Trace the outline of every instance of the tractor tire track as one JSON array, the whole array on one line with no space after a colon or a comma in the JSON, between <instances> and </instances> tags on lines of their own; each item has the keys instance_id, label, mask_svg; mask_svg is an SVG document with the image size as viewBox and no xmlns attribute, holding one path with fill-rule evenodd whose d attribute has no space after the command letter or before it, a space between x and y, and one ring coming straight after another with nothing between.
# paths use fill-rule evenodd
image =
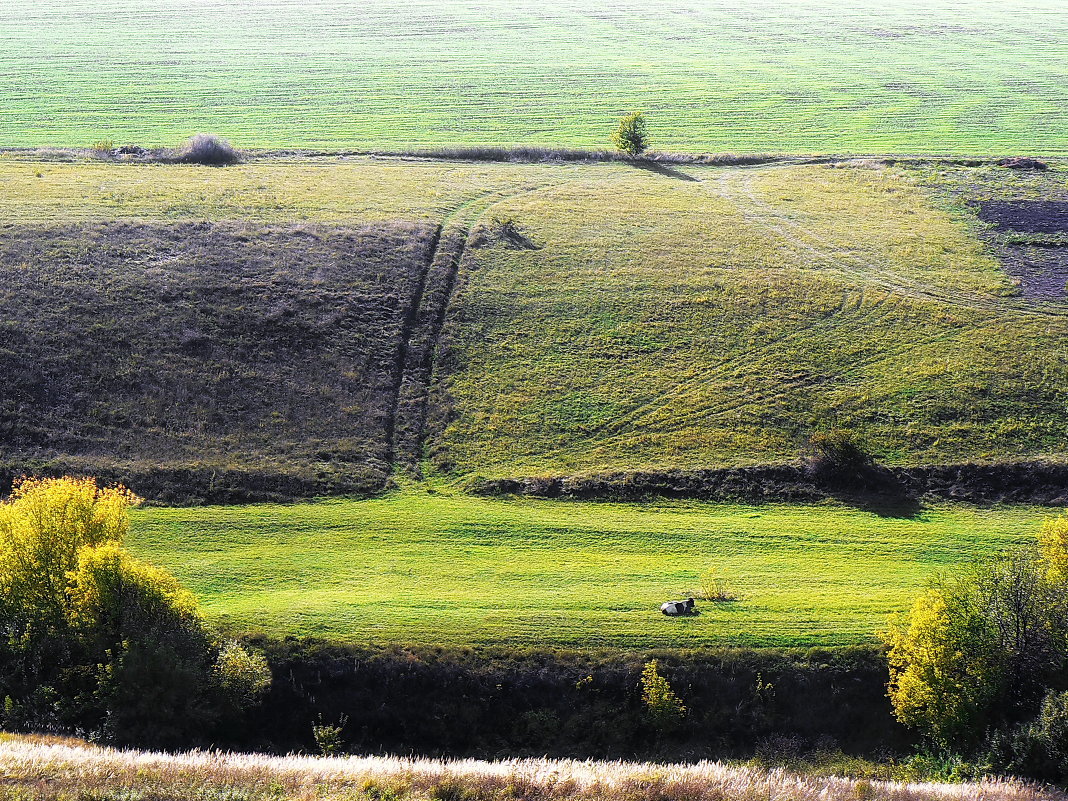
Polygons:
<instances>
[{"instance_id":1,"label":"tractor tire track","mask_svg":"<svg viewBox=\"0 0 1068 801\"><path fill-rule=\"evenodd\" d=\"M447 228L439 226L435 243L421 284L413 303L398 359L399 374L391 423L390 460L396 467L417 476L427 412L430 376L433 370L433 356L468 238L468 228L454 224Z\"/></svg>"},{"instance_id":2,"label":"tractor tire track","mask_svg":"<svg viewBox=\"0 0 1068 801\"><path fill-rule=\"evenodd\" d=\"M738 170L722 175L719 180L719 194L734 205L745 219L773 233L794 250L805 253L848 275L861 275L866 283L889 293L877 304L883 307L882 314L850 315L845 311L850 304L850 292L844 293L839 311L809 326L738 354L659 394L590 433L590 439L607 436L602 445L623 439L623 430L655 415L671 402L685 397L702 386L742 378L753 370L753 362L841 325L871 324L885 318L901 299L921 299L981 311L1000 313L1019 310L980 296L952 293L912 280L860 258L833 253L833 245L784 215L754 194L752 171L746 170L740 182L742 186L740 193L733 184ZM769 402L777 393L766 391L739 396L731 391L733 399L671 417L672 431L687 423L728 414L750 405ZM951 338L957 332L947 331L914 341L890 351L884 350L853 363L834 377L846 377L914 350ZM784 388L804 386L805 378L790 378L781 383ZM863 301L863 288L859 288L861 299L852 309L859 309ZM723 370L729 364L741 365L732 370Z\"/></svg>"},{"instance_id":3,"label":"tractor tire track","mask_svg":"<svg viewBox=\"0 0 1068 801\"><path fill-rule=\"evenodd\" d=\"M395 365L394 400L388 420L388 463L416 478L421 477L420 465L429 412L431 385L436 373L435 360L450 303L456 288L471 229L488 210L501 203L557 185L553 183L526 184L519 190L497 190L476 196L450 211L436 230L403 325Z\"/></svg>"},{"instance_id":4,"label":"tractor tire track","mask_svg":"<svg viewBox=\"0 0 1068 801\"><path fill-rule=\"evenodd\" d=\"M842 311L851 301L851 296L859 296L856 308L867 308L863 314L850 316L850 322L873 319L883 319L893 308L882 308L891 298L882 298L866 307L862 307L863 291L849 290L843 293L843 299L838 311L809 324L742 351L734 352L731 356L711 365L696 375L676 383L669 388L646 399L628 411L605 424L589 431L585 438L589 440L613 434L661 410L669 403L703 386L740 377L753 362L826 330L831 330L841 324Z\"/></svg>"},{"instance_id":5,"label":"tractor tire track","mask_svg":"<svg viewBox=\"0 0 1068 801\"><path fill-rule=\"evenodd\" d=\"M836 252L834 244L757 196L754 186L754 170L746 170L740 179L733 182L730 173L720 176L719 189L721 196L731 201L747 219L775 233L796 250L803 252L848 275L859 275L865 282L912 299L931 301L970 311L1044 318L1068 316L1068 310L1035 307L1011 298L995 298L961 290L949 290L909 277L859 256Z\"/></svg>"}]
</instances>

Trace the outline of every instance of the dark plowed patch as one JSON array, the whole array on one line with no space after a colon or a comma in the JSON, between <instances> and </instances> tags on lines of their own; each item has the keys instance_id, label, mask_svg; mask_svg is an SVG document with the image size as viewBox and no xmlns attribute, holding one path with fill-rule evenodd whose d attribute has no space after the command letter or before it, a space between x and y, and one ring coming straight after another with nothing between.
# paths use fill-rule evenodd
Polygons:
<instances>
[{"instance_id":1,"label":"dark plowed patch","mask_svg":"<svg viewBox=\"0 0 1068 801\"><path fill-rule=\"evenodd\" d=\"M388 434L401 332L425 269L434 228L426 224L398 222L364 227L274 226L240 223L131 224L103 223L82 226L0 228L0 470L68 465L113 476L178 476L192 466L207 476L194 492L153 479L144 491L169 500L241 498L243 474L248 476L248 498L288 494L284 487L299 487L299 494L379 489L388 474ZM225 477L226 493L214 493L215 476Z\"/></svg>"},{"instance_id":2,"label":"dark plowed patch","mask_svg":"<svg viewBox=\"0 0 1068 801\"><path fill-rule=\"evenodd\" d=\"M1068 201L1054 201L986 201L979 204L979 219L1004 229L1024 233L1047 234L1068 233Z\"/></svg>"},{"instance_id":3,"label":"dark plowed patch","mask_svg":"<svg viewBox=\"0 0 1068 801\"><path fill-rule=\"evenodd\" d=\"M1065 289L1068 278L1068 248L1062 244L1068 240L1068 201L985 201L979 204L979 218L997 226L997 232L987 236L1005 270L1018 281L1020 294L1027 299L1049 301L1063 301L1068 299Z\"/></svg>"},{"instance_id":4,"label":"dark plowed patch","mask_svg":"<svg viewBox=\"0 0 1068 801\"><path fill-rule=\"evenodd\" d=\"M1024 297L1048 300L1068 300L1066 289L1068 285L1068 247L1006 246L1002 254L1002 262L1007 272L1019 280L1021 293Z\"/></svg>"}]
</instances>

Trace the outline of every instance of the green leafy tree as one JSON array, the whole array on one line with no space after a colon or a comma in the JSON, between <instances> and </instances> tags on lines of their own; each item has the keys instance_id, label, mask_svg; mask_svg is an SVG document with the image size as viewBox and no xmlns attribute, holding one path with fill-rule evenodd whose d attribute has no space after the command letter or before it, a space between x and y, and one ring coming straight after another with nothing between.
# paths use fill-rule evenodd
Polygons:
<instances>
[{"instance_id":1,"label":"green leafy tree","mask_svg":"<svg viewBox=\"0 0 1068 801\"><path fill-rule=\"evenodd\" d=\"M612 141L619 150L633 156L639 155L648 148L648 131L646 119L642 112L632 112L622 117L612 137Z\"/></svg>"}]
</instances>

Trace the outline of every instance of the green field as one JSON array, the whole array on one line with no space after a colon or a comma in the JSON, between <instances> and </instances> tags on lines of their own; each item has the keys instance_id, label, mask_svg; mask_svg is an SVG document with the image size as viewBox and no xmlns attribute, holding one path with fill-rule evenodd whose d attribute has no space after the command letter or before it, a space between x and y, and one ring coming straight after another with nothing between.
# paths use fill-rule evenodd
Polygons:
<instances>
[{"instance_id":1,"label":"green field","mask_svg":"<svg viewBox=\"0 0 1068 801\"><path fill-rule=\"evenodd\" d=\"M169 146L197 130L215 131L246 147L397 149L461 144L607 146L612 123L622 112L643 108L651 117L655 148L693 152L884 153L1006 154L1024 151L1053 155L1068 153L1067 15L1061 0L872 3L855 0L669 2L653 5L626 0L595 9L574 0L550 0L533 6L511 0L469 0L369 3L350 0L140 0L40 0L32 4L4 3L0 12L0 146L84 146L101 139Z\"/></svg>"},{"instance_id":2,"label":"green field","mask_svg":"<svg viewBox=\"0 0 1068 801\"><path fill-rule=\"evenodd\" d=\"M171 570L197 594L210 618L239 630L322 636L360 643L485 644L649 648L717 645L802 646L871 642L889 612L905 608L931 576L1031 537L1049 510L1024 507L984 509L962 506L933 507L914 519L888 519L838 506L743 506L672 502L646 505L476 498L411 489L376 499L277 506L142 509L134 517L130 545L137 554ZM707 570L716 568L730 579L740 598L728 604L701 604L703 615L689 619L668 619L658 612L660 602L689 594Z\"/></svg>"}]
</instances>

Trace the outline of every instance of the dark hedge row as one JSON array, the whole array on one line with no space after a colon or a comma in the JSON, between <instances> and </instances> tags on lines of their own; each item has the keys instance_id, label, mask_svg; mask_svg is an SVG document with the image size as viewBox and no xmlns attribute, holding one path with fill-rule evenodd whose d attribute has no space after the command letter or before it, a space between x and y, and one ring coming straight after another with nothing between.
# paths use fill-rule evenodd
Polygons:
<instances>
[{"instance_id":1,"label":"dark hedge row","mask_svg":"<svg viewBox=\"0 0 1068 801\"><path fill-rule=\"evenodd\" d=\"M546 755L564 757L689 759L745 755L774 740L868 755L899 751L909 746L908 736L892 717L885 689L887 670L882 652L868 648L798 651L749 650L675 651L648 654L444 649L367 648L291 639L253 642L268 653L274 674L273 687L262 705L234 731L228 746L283 752L295 749L313 750L312 722L336 724L348 719L341 735L347 750L364 753L409 753L458 756ZM640 669L653 657L689 711L680 729L662 736L650 727L643 710L639 685Z\"/></svg>"}]
</instances>

